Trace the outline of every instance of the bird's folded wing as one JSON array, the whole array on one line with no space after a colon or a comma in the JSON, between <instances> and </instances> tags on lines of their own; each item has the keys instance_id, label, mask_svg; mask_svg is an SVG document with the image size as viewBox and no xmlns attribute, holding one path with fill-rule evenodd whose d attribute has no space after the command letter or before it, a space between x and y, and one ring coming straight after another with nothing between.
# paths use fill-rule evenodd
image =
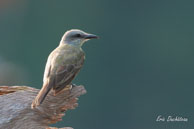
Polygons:
<instances>
[{"instance_id":1,"label":"bird's folded wing","mask_svg":"<svg viewBox=\"0 0 194 129\"><path fill-rule=\"evenodd\" d=\"M63 89L69 84L71 83L71 82L79 71L82 65L78 66L78 64L67 64L58 68L57 69L56 74L54 79L54 83L55 83L53 87L53 89L55 92L56 93L57 93Z\"/></svg>"}]
</instances>

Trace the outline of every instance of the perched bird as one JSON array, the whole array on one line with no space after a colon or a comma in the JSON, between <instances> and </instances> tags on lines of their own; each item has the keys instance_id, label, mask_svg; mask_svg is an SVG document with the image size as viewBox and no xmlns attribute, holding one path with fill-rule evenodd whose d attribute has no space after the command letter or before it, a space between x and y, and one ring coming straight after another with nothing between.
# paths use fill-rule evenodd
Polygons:
<instances>
[{"instance_id":1,"label":"perched bird","mask_svg":"<svg viewBox=\"0 0 194 129\"><path fill-rule=\"evenodd\" d=\"M51 52L48 58L45 69L42 88L32 103L31 108L34 108L42 103L47 95L51 89L54 90L54 94L58 93L65 88L69 86L74 78L78 73L82 67L84 62L85 56L84 52L81 47L84 43L90 39L98 38L96 35L90 34L80 30L76 29L72 29L72 30L67 31L62 38L59 45L56 49Z\"/></svg>"}]
</instances>

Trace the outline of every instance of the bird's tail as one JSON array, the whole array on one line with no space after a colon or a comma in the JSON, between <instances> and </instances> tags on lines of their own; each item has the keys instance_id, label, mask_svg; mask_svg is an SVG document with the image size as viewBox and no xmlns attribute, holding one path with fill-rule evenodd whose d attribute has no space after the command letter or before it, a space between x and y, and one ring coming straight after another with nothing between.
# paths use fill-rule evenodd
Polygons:
<instances>
[{"instance_id":1,"label":"bird's tail","mask_svg":"<svg viewBox=\"0 0 194 129\"><path fill-rule=\"evenodd\" d=\"M33 101L31 105L32 110L34 108L35 108L41 104L44 100L46 96L49 92L51 90L51 86L49 86L49 83L45 83L47 84L43 85L42 89L41 89L36 97Z\"/></svg>"}]
</instances>

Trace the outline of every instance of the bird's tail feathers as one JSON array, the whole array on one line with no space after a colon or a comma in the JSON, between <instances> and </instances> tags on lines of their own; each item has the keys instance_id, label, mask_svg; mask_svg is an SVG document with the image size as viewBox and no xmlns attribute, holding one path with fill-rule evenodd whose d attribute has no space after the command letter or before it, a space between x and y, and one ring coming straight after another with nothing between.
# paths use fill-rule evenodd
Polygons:
<instances>
[{"instance_id":1,"label":"bird's tail feathers","mask_svg":"<svg viewBox=\"0 0 194 129\"><path fill-rule=\"evenodd\" d=\"M49 86L49 83L46 83L39 92L35 99L33 101L31 105L32 110L34 108L35 108L41 104L44 100L46 96L49 92L51 90L51 86Z\"/></svg>"}]
</instances>

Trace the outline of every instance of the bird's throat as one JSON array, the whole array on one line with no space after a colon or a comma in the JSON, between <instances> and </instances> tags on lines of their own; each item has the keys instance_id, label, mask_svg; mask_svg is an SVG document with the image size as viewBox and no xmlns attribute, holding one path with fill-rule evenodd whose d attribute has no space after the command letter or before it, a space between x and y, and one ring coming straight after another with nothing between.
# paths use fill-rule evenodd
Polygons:
<instances>
[{"instance_id":1,"label":"bird's throat","mask_svg":"<svg viewBox=\"0 0 194 129\"><path fill-rule=\"evenodd\" d=\"M81 48L84 42L84 41L77 40L75 41L68 42L64 41L60 41L62 42L59 44L64 44L69 46L78 47L76 48Z\"/></svg>"}]
</instances>

